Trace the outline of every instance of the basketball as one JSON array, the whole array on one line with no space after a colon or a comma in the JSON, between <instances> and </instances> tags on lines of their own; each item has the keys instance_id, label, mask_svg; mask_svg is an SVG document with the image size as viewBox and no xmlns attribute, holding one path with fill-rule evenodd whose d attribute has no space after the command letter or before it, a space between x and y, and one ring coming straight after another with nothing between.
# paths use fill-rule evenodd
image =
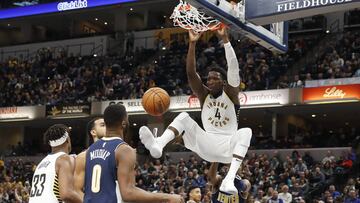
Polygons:
<instances>
[{"instance_id":1,"label":"basketball","mask_svg":"<svg viewBox=\"0 0 360 203\"><path fill-rule=\"evenodd\" d=\"M159 116L163 114L168 110L170 103L170 97L167 92L163 89L158 87L153 87L155 88L151 88L145 92L142 98L142 104L144 108L147 113L153 116Z\"/></svg>"}]
</instances>

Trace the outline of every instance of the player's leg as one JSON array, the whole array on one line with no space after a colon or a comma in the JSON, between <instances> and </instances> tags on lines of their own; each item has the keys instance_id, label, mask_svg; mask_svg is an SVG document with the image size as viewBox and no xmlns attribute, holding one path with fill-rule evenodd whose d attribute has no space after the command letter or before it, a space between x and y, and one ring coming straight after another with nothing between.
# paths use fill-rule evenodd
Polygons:
<instances>
[{"instance_id":1,"label":"player's leg","mask_svg":"<svg viewBox=\"0 0 360 203\"><path fill-rule=\"evenodd\" d=\"M228 193L235 194L238 192L235 186L234 185L234 180L237 172L240 167L243 160L249 148L252 135L252 130L249 128L240 128L236 133L231 139L231 146L233 154L233 156L229 170L220 187L220 191L226 192Z\"/></svg>"},{"instance_id":2,"label":"player's leg","mask_svg":"<svg viewBox=\"0 0 360 203\"><path fill-rule=\"evenodd\" d=\"M161 157L163 148L172 140L183 132L189 124L189 122L196 122L191 119L191 118L188 113L184 112L183 112L178 115L164 132L160 137L156 138L155 137L148 127L144 126L142 126L139 130L140 139L141 141L150 152L153 157L155 158L159 158Z\"/></svg>"}]
</instances>

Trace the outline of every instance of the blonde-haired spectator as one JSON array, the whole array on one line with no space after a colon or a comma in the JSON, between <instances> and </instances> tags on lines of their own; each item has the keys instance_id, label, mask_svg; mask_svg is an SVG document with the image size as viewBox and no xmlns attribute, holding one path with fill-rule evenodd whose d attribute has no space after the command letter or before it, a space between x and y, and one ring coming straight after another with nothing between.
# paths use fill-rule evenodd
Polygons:
<instances>
[{"instance_id":1,"label":"blonde-haired spectator","mask_svg":"<svg viewBox=\"0 0 360 203\"><path fill-rule=\"evenodd\" d=\"M292 196L289 192L289 187L286 185L284 185L281 190L283 191L278 195L280 199L281 199L285 202L283 203L291 203L292 201Z\"/></svg>"}]
</instances>

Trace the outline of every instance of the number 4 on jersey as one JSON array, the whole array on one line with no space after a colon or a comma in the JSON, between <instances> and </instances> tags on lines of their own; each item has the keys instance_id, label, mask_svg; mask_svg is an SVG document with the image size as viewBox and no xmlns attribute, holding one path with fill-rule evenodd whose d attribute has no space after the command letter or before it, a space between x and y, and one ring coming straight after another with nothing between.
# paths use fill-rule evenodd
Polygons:
<instances>
[{"instance_id":1,"label":"number 4 on jersey","mask_svg":"<svg viewBox=\"0 0 360 203\"><path fill-rule=\"evenodd\" d=\"M215 117L219 119L221 119L221 114L220 116L219 108L216 109Z\"/></svg>"}]
</instances>

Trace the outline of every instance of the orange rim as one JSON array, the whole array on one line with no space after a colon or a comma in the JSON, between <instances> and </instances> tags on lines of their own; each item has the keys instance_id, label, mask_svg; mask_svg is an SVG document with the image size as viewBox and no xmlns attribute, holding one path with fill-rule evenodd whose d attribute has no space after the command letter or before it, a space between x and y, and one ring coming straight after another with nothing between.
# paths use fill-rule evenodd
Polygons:
<instances>
[{"instance_id":1,"label":"orange rim","mask_svg":"<svg viewBox=\"0 0 360 203\"><path fill-rule=\"evenodd\" d=\"M186 5L181 5L178 10L181 11L189 11L191 9L191 5L189 4L184 4Z\"/></svg>"}]
</instances>

